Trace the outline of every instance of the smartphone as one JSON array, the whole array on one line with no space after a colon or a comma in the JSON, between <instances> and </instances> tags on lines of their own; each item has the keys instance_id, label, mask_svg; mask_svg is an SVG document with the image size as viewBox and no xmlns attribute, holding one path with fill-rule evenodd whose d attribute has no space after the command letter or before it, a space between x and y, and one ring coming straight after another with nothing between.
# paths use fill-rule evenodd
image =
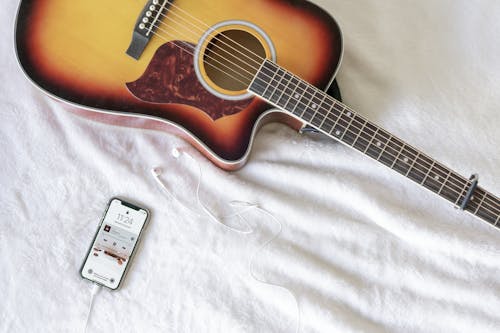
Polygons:
<instances>
[{"instance_id":1,"label":"smartphone","mask_svg":"<svg viewBox=\"0 0 500 333\"><path fill-rule=\"evenodd\" d=\"M110 200L81 268L80 273L83 278L99 284L111 289L115 290L119 288L123 280L134 254L140 239L149 219L149 211L146 209L122 200L118 198L114 198Z\"/></svg>"}]
</instances>

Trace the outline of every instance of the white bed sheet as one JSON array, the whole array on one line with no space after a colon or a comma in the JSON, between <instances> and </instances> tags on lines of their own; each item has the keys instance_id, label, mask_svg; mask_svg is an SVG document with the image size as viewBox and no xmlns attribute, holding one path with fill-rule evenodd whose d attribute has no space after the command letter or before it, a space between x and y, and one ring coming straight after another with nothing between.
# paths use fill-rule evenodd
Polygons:
<instances>
[{"instance_id":1,"label":"white bed sheet","mask_svg":"<svg viewBox=\"0 0 500 333\"><path fill-rule=\"evenodd\" d=\"M232 174L217 169L183 141L170 134L113 127L77 118L30 86L17 65L13 48L13 29L17 1L2 1L0 95L1 192L0 265L0 332L69 332L83 329L91 288L77 273L108 198L118 195L143 204L153 211L150 226L122 290L115 292L102 291L96 296L89 331L152 332L294 332L300 314L300 332L498 332L500 328L500 232L450 206L447 202L348 148L317 135L302 136L282 125L268 125L259 133L248 166ZM500 118L500 2L495 0L349 1L317 1L336 17L343 29L346 49L343 65L338 77L345 101L363 114L466 176L479 172L481 186L500 194L499 170ZM217 216L230 213L229 200L253 201L275 215L283 227L278 239L256 254L252 271L256 277L287 289L264 284L252 278L248 260L263 243L278 233L279 225L262 212L252 211L245 214L254 232L247 235L229 230L207 218L192 216L178 201L199 210L194 193L199 163L203 171L201 198ZM164 183L175 193L177 201L163 193L150 174L150 167L162 166ZM197 161L184 156L176 160L171 153L175 147L184 149Z\"/></svg>"}]
</instances>

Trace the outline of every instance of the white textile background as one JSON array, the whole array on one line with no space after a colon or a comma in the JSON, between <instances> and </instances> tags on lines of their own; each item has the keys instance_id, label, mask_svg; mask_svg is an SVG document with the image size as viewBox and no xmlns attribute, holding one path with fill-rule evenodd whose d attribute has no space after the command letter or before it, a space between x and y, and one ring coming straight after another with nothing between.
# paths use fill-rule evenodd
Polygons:
<instances>
[{"instance_id":1,"label":"white textile background","mask_svg":"<svg viewBox=\"0 0 500 333\"><path fill-rule=\"evenodd\" d=\"M175 159L170 151L183 146L204 169L200 197L217 216L230 213L229 200L254 202L276 215L284 229L277 239L256 255L253 272L256 277L285 287L294 294L298 303L301 332L498 332L500 328L500 231L454 209L445 201L356 152L318 135L303 136L280 124L265 126L257 137L249 165L234 174L218 170L184 142L171 134L114 127L77 118L33 88L17 67L13 46L13 30L17 1L3 1L0 16L1 49L0 94L0 204L0 332L69 332L83 329L91 285L79 277L78 270L109 197L118 195L151 208L152 221L122 290L115 292L102 291L96 296L89 331L140 332L293 332L298 319L294 298L286 290L253 280L248 266L251 255L280 228L271 218L255 210L245 215L255 232L247 235L236 233L205 218L195 217L160 189L150 174L150 168L159 165L165 170L162 179L182 203L197 209L194 193L197 176L196 163L188 158ZM500 135L500 2L495 0L433 0L411 1L389 0L317 1L337 18L344 32L346 50L343 65L338 77L346 104L464 175L479 172L481 185L499 195Z\"/></svg>"}]
</instances>

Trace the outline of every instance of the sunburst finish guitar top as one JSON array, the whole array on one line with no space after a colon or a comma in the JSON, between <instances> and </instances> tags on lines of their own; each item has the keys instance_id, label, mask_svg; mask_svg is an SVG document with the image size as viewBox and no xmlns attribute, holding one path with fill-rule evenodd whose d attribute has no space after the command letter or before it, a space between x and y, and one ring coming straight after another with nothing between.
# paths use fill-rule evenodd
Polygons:
<instances>
[{"instance_id":1,"label":"sunburst finish guitar top","mask_svg":"<svg viewBox=\"0 0 500 333\"><path fill-rule=\"evenodd\" d=\"M478 176L464 177L383 129L324 92L335 76L342 56L342 39L339 27L333 18L318 7L306 1L282 0L148 0L134 1L104 0L23 0L20 5L16 30L17 53L23 69L36 85L52 96L77 108L79 113L100 121L136 127L172 130L187 139L218 166L233 170L242 166L247 160L253 137L260 125L270 121L282 121L297 129L306 125L350 147L383 164L462 209L495 226L500 228L500 198L478 186Z\"/></svg>"},{"instance_id":2,"label":"sunburst finish guitar top","mask_svg":"<svg viewBox=\"0 0 500 333\"><path fill-rule=\"evenodd\" d=\"M230 30L233 38L238 34L252 36L255 52L261 52L320 88L326 89L339 65L342 49L340 30L334 20L325 12L311 3L303 1L260 0L254 1L233 0L203 1L184 0L168 1L169 8L160 14L155 32L138 61L125 53L131 41L133 29L146 1L94 0L69 1L65 0L49 0L45 1L23 0L20 6L17 29L17 47L20 63L30 78L39 86L52 95L77 106L101 111L111 111L129 115L150 116L166 121L175 130L197 144L205 154L221 167L231 169L242 166L247 157L252 134L259 124L259 118L270 108L268 104L251 96L237 100L230 100L216 96L203 87L194 69L194 48L208 29L222 22L229 22L216 31ZM113 117L110 113L93 116L111 122L119 122L119 116ZM297 128L302 124L290 118L285 120ZM207 66L201 75L206 79L212 67ZM241 35L242 44L253 42ZM158 0L157 8L163 2Z\"/></svg>"}]
</instances>

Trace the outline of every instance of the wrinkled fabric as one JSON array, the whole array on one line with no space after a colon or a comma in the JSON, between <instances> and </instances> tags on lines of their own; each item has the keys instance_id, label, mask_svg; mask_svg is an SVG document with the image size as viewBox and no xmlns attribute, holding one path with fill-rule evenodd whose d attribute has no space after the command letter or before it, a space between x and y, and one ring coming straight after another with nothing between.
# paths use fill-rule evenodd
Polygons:
<instances>
[{"instance_id":1,"label":"wrinkled fabric","mask_svg":"<svg viewBox=\"0 0 500 333\"><path fill-rule=\"evenodd\" d=\"M95 298L88 331L139 332L293 332L299 322L301 332L498 332L500 327L500 232L471 216L454 209L449 203L366 157L320 135L301 135L279 123L266 126L257 135L249 163L242 170L231 173L219 170L182 140L170 134L103 125L75 116L31 86L17 65L13 45L13 30L17 1L1 2L0 140L2 164L0 174L0 332L69 332L83 329L90 299L91 284L81 279L78 272L108 200L116 195L150 208L153 216L122 289L115 292L101 290ZM317 1L337 18L343 30L345 43L343 64L338 77L345 102L370 119L467 177L479 172L481 186L499 195L500 93L500 3L494 0L354 1ZM234 199L254 203L274 214L281 224L256 209L242 214L254 232L246 235L227 228L206 217L193 214L182 205L202 213L195 196L198 175L197 162L203 171L199 199L218 217L239 210L227 204ZM158 187L149 170L157 165L164 169L161 178L176 199ZM221 219L235 229L247 227L239 218ZM171 154L174 148L184 148L196 162L182 154L178 159ZM277 235L275 240L262 249L266 241ZM282 287L264 284L259 279Z\"/></svg>"}]
</instances>

